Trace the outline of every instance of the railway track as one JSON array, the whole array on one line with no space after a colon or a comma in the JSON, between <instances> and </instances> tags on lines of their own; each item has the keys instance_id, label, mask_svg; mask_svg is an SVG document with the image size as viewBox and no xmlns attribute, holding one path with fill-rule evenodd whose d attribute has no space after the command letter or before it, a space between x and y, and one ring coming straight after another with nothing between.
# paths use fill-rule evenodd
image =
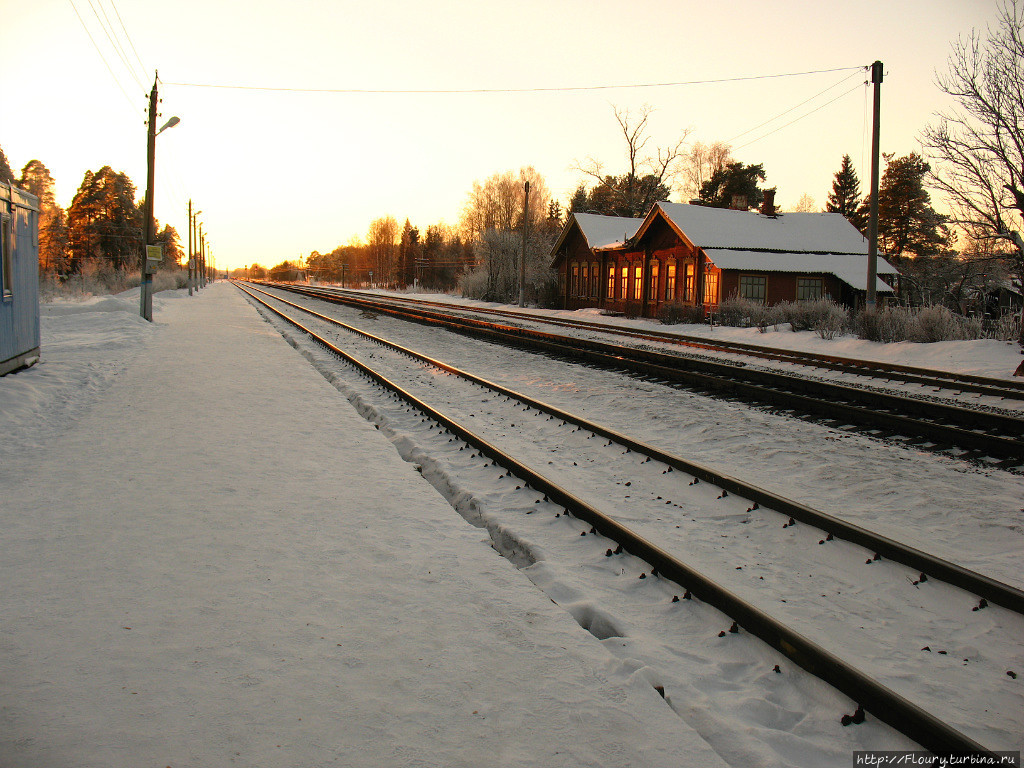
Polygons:
<instances>
[{"instance_id":1,"label":"railway track","mask_svg":"<svg viewBox=\"0 0 1024 768\"><path fill-rule=\"evenodd\" d=\"M470 316L485 315L515 322L592 331L604 335L618 336L641 342L655 342L682 348L731 353L752 358L847 373L876 381L913 383L929 389L971 393L1011 401L1024 401L1024 381L1015 381L888 363L876 362L797 350L775 349L769 347L649 329L637 329L614 325L610 323L561 318L494 308L472 307L400 296L384 296L326 286L297 286L290 284L272 284L280 288L310 291L309 295L332 296L345 296L355 299L383 300L393 304Z\"/></svg>"},{"instance_id":2,"label":"railway track","mask_svg":"<svg viewBox=\"0 0 1024 768\"><path fill-rule=\"evenodd\" d=\"M607 368L783 410L812 416L835 426L855 426L920 449L935 450L1006 469L1024 467L1024 418L1009 414L898 395L869 388L850 386L727 362L694 358L648 349L572 337L458 315L449 309L411 307L409 300L385 301L362 294L290 285L274 286L299 294L439 326L455 332ZM1015 384L967 382L977 392L1000 398L1020 398ZM949 387L949 377L914 375L918 382L933 387ZM882 370L873 365L871 375L892 377L909 374Z\"/></svg>"},{"instance_id":3,"label":"railway track","mask_svg":"<svg viewBox=\"0 0 1024 768\"><path fill-rule=\"evenodd\" d=\"M927 590L946 590L931 596L927 611L939 610L941 603L968 617L989 603L1007 608L1018 616L1024 609L1024 596L1020 591L844 521L652 447L596 424L396 345L293 304L314 319L305 322L330 326L337 333L361 335L364 350L368 343L413 367L401 379L426 378L413 390L372 369L365 361L378 355L371 351L360 355L362 361L343 351L325 336L333 331L316 331L282 312L280 297L261 299L248 290L250 296L393 392L408 407L422 413L421 422L434 424L480 457L495 462L523 483L517 492L544 494L526 516L554 503L561 511L554 516L585 523L578 535L604 537L611 544L605 553L609 561L631 554L651 566L651 576L676 582L684 595L715 607L732 619L731 633L748 632L760 638L789 660L829 683L874 716L936 753L985 751L978 743L837 655L760 607L767 593L740 581L742 597L731 586L706 575L670 552L667 544L655 545L649 532L637 533L633 527L648 528L675 548L683 546L678 533L671 539L672 521L686 521L688 513L699 512L735 540L741 530L774 531L772 546L788 547L786 558L816 537L823 553L839 539L850 543L839 559L861 562L861 572L896 584L897 592L909 584L914 600ZM617 514L601 511L612 497L605 489L567 488L568 467L538 472L546 450L538 447L525 461L500 445L510 419L528 419L537 433L537 446L551 442L582 461L588 442L601 441L596 458L613 477L622 477L613 484L633 491L612 502ZM462 411L506 411L505 425L476 426L467 426L478 414L459 413L450 403L445 412L426 403L421 392L439 389L438 371L446 378L462 378L491 395ZM638 522L656 503L689 512L653 526ZM557 436L541 440L540 432L549 430ZM803 595L794 595L794 602L809 599ZM632 528L621 520L636 521ZM919 654L910 663L920 663Z\"/></svg>"}]
</instances>

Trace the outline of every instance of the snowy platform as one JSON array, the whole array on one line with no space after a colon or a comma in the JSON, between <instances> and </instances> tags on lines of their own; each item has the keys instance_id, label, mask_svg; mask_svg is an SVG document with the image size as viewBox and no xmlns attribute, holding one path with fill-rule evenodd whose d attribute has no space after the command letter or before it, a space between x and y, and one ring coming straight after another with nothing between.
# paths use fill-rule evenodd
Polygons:
<instances>
[{"instance_id":1,"label":"snowy platform","mask_svg":"<svg viewBox=\"0 0 1024 768\"><path fill-rule=\"evenodd\" d=\"M180 293L156 296L153 326L140 321L132 296L44 308L42 363L0 382L0 584L0 766L59 766L116 768L134 766L716 766L722 762L641 677L624 666L490 547L487 534L468 525L376 431L226 283L216 283L191 300Z\"/></svg>"}]
</instances>

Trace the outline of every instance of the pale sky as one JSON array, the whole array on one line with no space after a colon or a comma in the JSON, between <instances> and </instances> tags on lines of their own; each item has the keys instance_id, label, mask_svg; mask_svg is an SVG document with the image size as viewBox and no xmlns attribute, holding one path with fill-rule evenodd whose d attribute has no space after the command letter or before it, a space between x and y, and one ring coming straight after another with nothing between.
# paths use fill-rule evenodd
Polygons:
<instances>
[{"instance_id":1,"label":"pale sky","mask_svg":"<svg viewBox=\"0 0 1024 768\"><path fill-rule=\"evenodd\" d=\"M188 198L202 214L212 253L222 268L258 263L269 266L364 237L372 219L389 214L423 229L442 220L455 224L474 180L530 164L544 176L553 195L564 204L584 177L571 166L592 156L616 174L626 171L624 145L612 106L634 110L651 105L650 146L673 144L689 128L691 141L731 140L737 160L763 164L780 206L792 207L805 192L822 208L843 154L849 152L866 192L870 173L870 97L863 72L837 71L802 76L663 87L507 93L321 93L191 87L176 83L246 86L261 88L384 91L560 88L718 80L883 64L881 150L901 155L919 149L917 134L947 102L935 85L955 39L996 20L996 0L786 0L716 3L699 0L564 1L342 0L4 0L0 28L4 75L0 93L0 143L16 175L31 159L40 159L56 178L58 203L68 207L86 171L107 165L130 176L143 196L146 176L146 108L155 70L159 70L162 120L178 115L182 122L157 138L157 219L176 228L186 241Z\"/></svg>"}]
</instances>

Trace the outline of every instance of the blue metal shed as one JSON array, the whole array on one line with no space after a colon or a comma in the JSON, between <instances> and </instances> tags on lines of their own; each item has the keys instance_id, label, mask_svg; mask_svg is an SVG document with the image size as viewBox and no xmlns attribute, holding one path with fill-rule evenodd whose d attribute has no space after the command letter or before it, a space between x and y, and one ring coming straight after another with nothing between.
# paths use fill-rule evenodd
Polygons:
<instances>
[{"instance_id":1,"label":"blue metal shed","mask_svg":"<svg viewBox=\"0 0 1024 768\"><path fill-rule=\"evenodd\" d=\"M34 363L39 359L40 339L39 277L38 199L33 195L9 184L0 183L0 375Z\"/></svg>"}]
</instances>

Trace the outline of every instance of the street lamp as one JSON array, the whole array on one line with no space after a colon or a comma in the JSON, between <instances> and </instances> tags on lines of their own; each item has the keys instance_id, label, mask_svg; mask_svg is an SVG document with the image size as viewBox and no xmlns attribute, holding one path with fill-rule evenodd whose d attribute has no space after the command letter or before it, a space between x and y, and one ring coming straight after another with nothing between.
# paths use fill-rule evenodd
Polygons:
<instances>
[{"instance_id":1,"label":"street lamp","mask_svg":"<svg viewBox=\"0 0 1024 768\"><path fill-rule=\"evenodd\" d=\"M156 127L158 94L157 80L155 79L150 96L149 115L147 135L147 189L145 201L145 240L141 263L140 304L140 315L148 321L152 322L152 273L150 269L149 258L150 247L154 245L156 237L155 226L153 197L155 186L155 139L158 134L180 122L179 117L172 117L158 131Z\"/></svg>"}]
</instances>

